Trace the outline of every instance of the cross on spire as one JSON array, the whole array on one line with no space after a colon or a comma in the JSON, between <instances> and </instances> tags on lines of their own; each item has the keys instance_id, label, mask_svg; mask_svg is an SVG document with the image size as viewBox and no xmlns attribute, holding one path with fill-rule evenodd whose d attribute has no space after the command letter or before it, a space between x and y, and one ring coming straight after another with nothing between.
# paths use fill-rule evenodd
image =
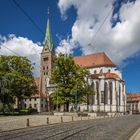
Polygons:
<instances>
[{"instance_id":1,"label":"cross on spire","mask_svg":"<svg viewBox=\"0 0 140 140\"><path fill-rule=\"evenodd\" d=\"M50 10L48 6L48 18L50 14Z\"/></svg>"}]
</instances>

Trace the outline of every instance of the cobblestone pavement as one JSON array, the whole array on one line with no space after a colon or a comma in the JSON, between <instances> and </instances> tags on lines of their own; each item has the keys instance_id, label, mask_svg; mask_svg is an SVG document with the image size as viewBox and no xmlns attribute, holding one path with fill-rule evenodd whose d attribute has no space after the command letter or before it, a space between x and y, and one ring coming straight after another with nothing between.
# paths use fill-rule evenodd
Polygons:
<instances>
[{"instance_id":1,"label":"cobblestone pavement","mask_svg":"<svg viewBox=\"0 0 140 140\"><path fill-rule=\"evenodd\" d=\"M128 140L132 135L140 126L140 116L138 115L133 115L131 116L125 116L114 118L95 119L93 120L85 120L73 122L64 123L49 125L31 128L24 129L13 131L5 132L1 132L0 135L0 140L48 140L96 140Z\"/></svg>"}]
</instances>

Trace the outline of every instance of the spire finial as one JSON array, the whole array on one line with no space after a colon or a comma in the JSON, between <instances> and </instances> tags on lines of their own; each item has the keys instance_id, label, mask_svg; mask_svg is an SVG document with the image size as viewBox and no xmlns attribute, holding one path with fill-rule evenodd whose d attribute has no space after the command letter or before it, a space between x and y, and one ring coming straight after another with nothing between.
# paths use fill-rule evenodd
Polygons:
<instances>
[{"instance_id":1,"label":"spire finial","mask_svg":"<svg viewBox=\"0 0 140 140\"><path fill-rule=\"evenodd\" d=\"M50 14L50 10L48 6L48 18Z\"/></svg>"}]
</instances>

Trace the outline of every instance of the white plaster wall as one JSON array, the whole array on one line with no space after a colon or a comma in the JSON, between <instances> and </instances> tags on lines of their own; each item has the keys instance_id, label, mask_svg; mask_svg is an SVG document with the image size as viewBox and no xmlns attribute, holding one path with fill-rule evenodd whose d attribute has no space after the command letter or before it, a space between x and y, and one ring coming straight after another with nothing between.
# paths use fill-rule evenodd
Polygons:
<instances>
[{"instance_id":1,"label":"white plaster wall","mask_svg":"<svg viewBox=\"0 0 140 140\"><path fill-rule=\"evenodd\" d=\"M140 100L138 103L138 109L140 113Z\"/></svg>"},{"instance_id":2,"label":"white plaster wall","mask_svg":"<svg viewBox=\"0 0 140 140\"><path fill-rule=\"evenodd\" d=\"M46 104L47 106L46 99L45 98L41 98L37 97L35 102L35 99L34 101L35 98L31 98L31 102L30 99L26 99L26 102L24 98L24 104L26 104L26 108L29 108L31 103L31 107L37 109L38 112L45 111L46 111ZM36 104L36 107L34 107L34 104ZM41 104L43 104L43 107L41 107ZM43 99L43 100L42 101L42 99Z\"/></svg>"},{"instance_id":3,"label":"white plaster wall","mask_svg":"<svg viewBox=\"0 0 140 140\"><path fill-rule=\"evenodd\" d=\"M105 105L105 109L106 111L110 111L110 109L110 107L112 112L115 112L116 110L116 96L119 95L119 85L121 89L120 92L120 107L118 103L118 111L124 112L124 106L126 109L126 104L124 103L123 98L124 95L123 94L123 83L120 81L116 81L113 79L105 79L101 78L100 80L98 79L94 79L90 80L90 83L94 82L95 88L95 92L96 90L96 83L98 80L99 84L99 88L100 104L100 111L104 111L104 103L101 103L101 91L104 91L104 85L106 81L108 85L109 88L109 82L112 82L113 89L112 90L112 103L111 107L110 106L110 93L108 89L108 105ZM97 95L96 93L95 98L95 103L94 105L89 107L89 110L93 110L97 111L97 98L96 100ZM124 89L124 93L125 93L125 87ZM118 102L119 104L119 100L118 98ZM125 104L125 106L123 105ZM83 106L82 108L84 108Z\"/></svg>"}]
</instances>

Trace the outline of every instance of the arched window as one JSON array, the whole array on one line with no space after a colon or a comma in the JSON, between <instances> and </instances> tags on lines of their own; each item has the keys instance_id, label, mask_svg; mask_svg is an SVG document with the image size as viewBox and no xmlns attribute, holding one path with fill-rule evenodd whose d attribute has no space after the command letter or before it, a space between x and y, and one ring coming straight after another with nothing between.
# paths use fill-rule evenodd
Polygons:
<instances>
[{"instance_id":1,"label":"arched window","mask_svg":"<svg viewBox=\"0 0 140 140\"><path fill-rule=\"evenodd\" d=\"M95 102L95 95L92 95L92 106ZM94 91L95 91L95 85L93 81L92 84L93 85L91 85Z\"/></svg>"},{"instance_id":2,"label":"arched window","mask_svg":"<svg viewBox=\"0 0 140 140\"><path fill-rule=\"evenodd\" d=\"M104 87L104 103L107 104L108 104L108 89L107 82L105 82Z\"/></svg>"},{"instance_id":3,"label":"arched window","mask_svg":"<svg viewBox=\"0 0 140 140\"><path fill-rule=\"evenodd\" d=\"M97 74L97 72L98 71L94 70L94 74Z\"/></svg>"},{"instance_id":4,"label":"arched window","mask_svg":"<svg viewBox=\"0 0 140 140\"><path fill-rule=\"evenodd\" d=\"M94 102L95 98L94 100L95 96L92 94L88 96L88 99L89 105L93 105L95 101ZM94 90L94 82L92 82L91 86Z\"/></svg>"},{"instance_id":5,"label":"arched window","mask_svg":"<svg viewBox=\"0 0 140 140\"><path fill-rule=\"evenodd\" d=\"M121 86L119 84L119 107L121 103Z\"/></svg>"},{"instance_id":6,"label":"arched window","mask_svg":"<svg viewBox=\"0 0 140 140\"><path fill-rule=\"evenodd\" d=\"M104 103L104 91L101 91L101 103Z\"/></svg>"},{"instance_id":7,"label":"arched window","mask_svg":"<svg viewBox=\"0 0 140 140\"><path fill-rule=\"evenodd\" d=\"M112 105L113 92L113 86L112 82L109 82L109 87L110 99L110 104Z\"/></svg>"},{"instance_id":8,"label":"arched window","mask_svg":"<svg viewBox=\"0 0 140 140\"><path fill-rule=\"evenodd\" d=\"M99 106L100 102L99 97L100 99L99 92L99 82L96 82L96 87L97 99L97 103Z\"/></svg>"},{"instance_id":9,"label":"arched window","mask_svg":"<svg viewBox=\"0 0 140 140\"><path fill-rule=\"evenodd\" d=\"M109 69L108 72L109 73L112 71Z\"/></svg>"}]
</instances>

